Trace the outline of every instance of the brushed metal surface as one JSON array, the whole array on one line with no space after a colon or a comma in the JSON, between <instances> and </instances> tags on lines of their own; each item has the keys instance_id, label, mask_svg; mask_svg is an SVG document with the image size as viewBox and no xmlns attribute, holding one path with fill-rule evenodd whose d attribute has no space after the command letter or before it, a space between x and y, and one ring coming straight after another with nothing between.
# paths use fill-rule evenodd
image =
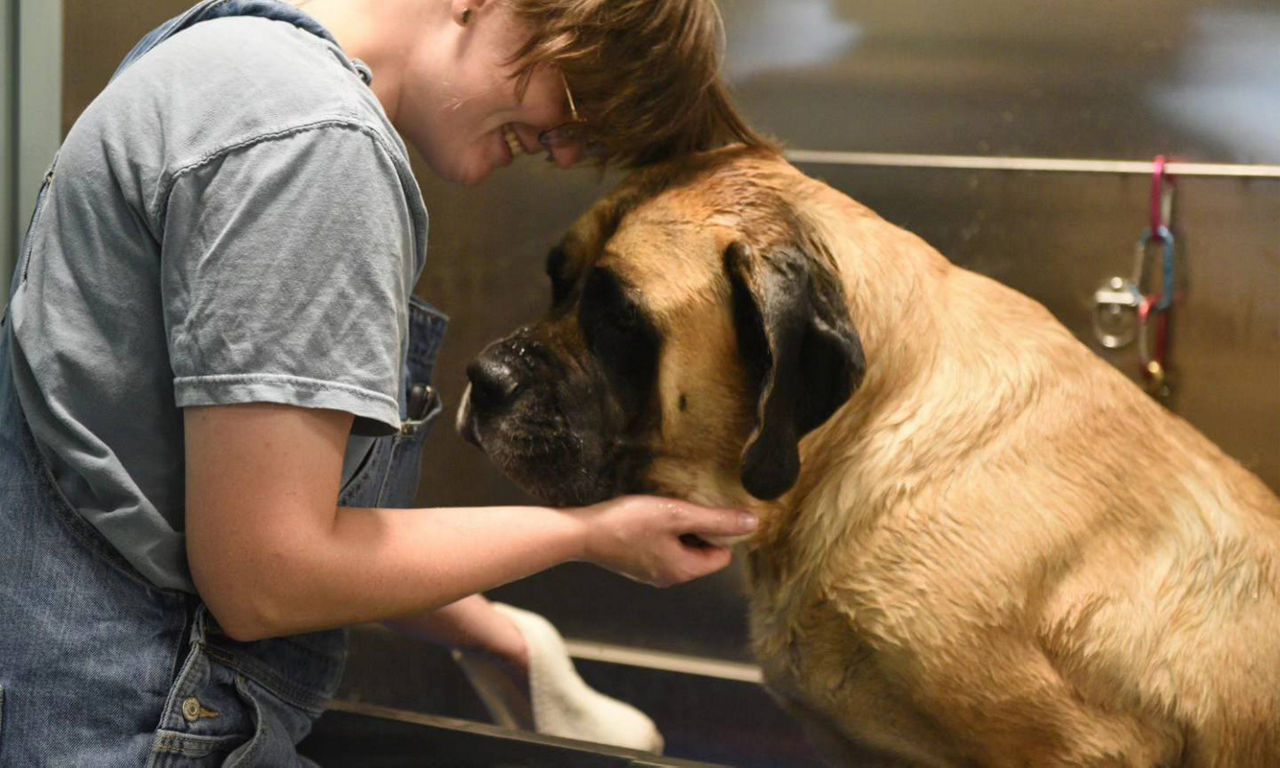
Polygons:
<instances>
[{"instance_id":1,"label":"brushed metal surface","mask_svg":"<svg viewBox=\"0 0 1280 768\"><path fill-rule=\"evenodd\" d=\"M1072 158L1058 158L858 152L793 149L785 149L783 154L793 163L823 166L878 167L917 169L1016 171L1043 173L1083 173L1152 176L1156 160L1092 160ZM1165 163L1164 174L1169 177L1213 177L1247 179L1280 179L1280 165L1216 163L1174 161Z\"/></svg>"},{"instance_id":2,"label":"brushed metal surface","mask_svg":"<svg viewBox=\"0 0 1280 768\"><path fill-rule=\"evenodd\" d=\"M1 0L0 5L0 95L0 161L0 295L7 301L10 277L16 265L20 236L17 209L15 148L17 99L16 92L17 68L14 55L17 47L14 37L17 29L15 18L16 7L15 0Z\"/></svg>"},{"instance_id":3,"label":"brushed metal surface","mask_svg":"<svg viewBox=\"0 0 1280 768\"><path fill-rule=\"evenodd\" d=\"M1016 0L932 0L926 3L891 3L865 0L724 0L730 65L738 95L757 124L800 148L922 153L1133 159L1163 153L1186 160L1272 164L1280 160L1280 135L1274 129L1280 114L1280 7L1272 0L1080 0L1068 3L1029 3Z\"/></svg>"}]
</instances>

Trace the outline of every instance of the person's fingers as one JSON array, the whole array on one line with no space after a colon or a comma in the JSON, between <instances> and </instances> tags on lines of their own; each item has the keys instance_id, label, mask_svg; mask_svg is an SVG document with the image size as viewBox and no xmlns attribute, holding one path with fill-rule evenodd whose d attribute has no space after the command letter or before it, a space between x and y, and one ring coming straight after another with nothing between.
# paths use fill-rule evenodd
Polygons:
<instances>
[{"instance_id":1,"label":"person's fingers","mask_svg":"<svg viewBox=\"0 0 1280 768\"><path fill-rule=\"evenodd\" d=\"M639 496L617 498L582 510L588 523L585 559L633 579L662 587L693 580L722 569L731 562L728 539L744 539L757 529L755 516L740 510L708 508L670 498Z\"/></svg>"},{"instance_id":2,"label":"person's fingers","mask_svg":"<svg viewBox=\"0 0 1280 768\"><path fill-rule=\"evenodd\" d=\"M731 551L723 548L705 548L700 550L694 562L689 580L701 578L721 570L730 564L732 557Z\"/></svg>"},{"instance_id":3,"label":"person's fingers","mask_svg":"<svg viewBox=\"0 0 1280 768\"><path fill-rule=\"evenodd\" d=\"M741 542L749 539L751 534L731 536L720 536L709 534L704 534L698 538L711 548L727 549Z\"/></svg>"},{"instance_id":4,"label":"person's fingers","mask_svg":"<svg viewBox=\"0 0 1280 768\"><path fill-rule=\"evenodd\" d=\"M720 570L729 565L732 559L732 554L730 550L722 548L709 548L700 550L698 561L699 572L695 578L707 575Z\"/></svg>"},{"instance_id":5,"label":"person's fingers","mask_svg":"<svg viewBox=\"0 0 1280 768\"><path fill-rule=\"evenodd\" d=\"M709 537L732 537L745 536L754 533L758 526L758 519L750 513L741 510L727 509L699 508L690 516L687 531L705 539Z\"/></svg>"}]
</instances>

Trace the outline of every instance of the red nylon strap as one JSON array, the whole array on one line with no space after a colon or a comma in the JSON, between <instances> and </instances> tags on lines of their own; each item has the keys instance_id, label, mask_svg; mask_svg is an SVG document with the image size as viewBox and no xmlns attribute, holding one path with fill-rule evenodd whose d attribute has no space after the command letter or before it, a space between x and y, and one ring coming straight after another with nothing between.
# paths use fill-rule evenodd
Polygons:
<instances>
[{"instance_id":1,"label":"red nylon strap","mask_svg":"<svg viewBox=\"0 0 1280 768\"><path fill-rule=\"evenodd\" d=\"M1162 227L1167 227L1169 223L1164 221L1163 204L1166 179L1166 159L1164 155L1155 157L1151 198L1151 216L1150 231L1154 234L1159 233Z\"/></svg>"}]
</instances>

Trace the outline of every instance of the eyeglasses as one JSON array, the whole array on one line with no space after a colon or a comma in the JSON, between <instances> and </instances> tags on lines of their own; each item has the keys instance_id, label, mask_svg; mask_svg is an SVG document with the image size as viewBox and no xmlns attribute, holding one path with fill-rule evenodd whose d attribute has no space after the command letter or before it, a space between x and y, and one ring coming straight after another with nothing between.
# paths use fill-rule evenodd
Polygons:
<instances>
[{"instance_id":1,"label":"eyeglasses","mask_svg":"<svg viewBox=\"0 0 1280 768\"><path fill-rule=\"evenodd\" d=\"M537 138L539 144L549 151L574 149L580 149L583 157L602 157L606 151L604 145L591 140L588 120L579 115L574 98L566 77L561 73L562 81L570 113L570 120L540 133Z\"/></svg>"}]
</instances>

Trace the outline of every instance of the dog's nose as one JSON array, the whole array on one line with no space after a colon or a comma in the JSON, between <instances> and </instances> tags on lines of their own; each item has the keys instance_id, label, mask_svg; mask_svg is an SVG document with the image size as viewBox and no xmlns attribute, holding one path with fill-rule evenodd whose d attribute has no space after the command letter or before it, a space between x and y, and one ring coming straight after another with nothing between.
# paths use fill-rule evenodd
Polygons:
<instances>
[{"instance_id":1,"label":"dog's nose","mask_svg":"<svg viewBox=\"0 0 1280 768\"><path fill-rule=\"evenodd\" d=\"M512 401L520 388L520 384L512 368L505 362L495 357L486 355L473 360L467 367L466 372L472 386L471 396L473 405L479 408L502 406Z\"/></svg>"}]
</instances>

